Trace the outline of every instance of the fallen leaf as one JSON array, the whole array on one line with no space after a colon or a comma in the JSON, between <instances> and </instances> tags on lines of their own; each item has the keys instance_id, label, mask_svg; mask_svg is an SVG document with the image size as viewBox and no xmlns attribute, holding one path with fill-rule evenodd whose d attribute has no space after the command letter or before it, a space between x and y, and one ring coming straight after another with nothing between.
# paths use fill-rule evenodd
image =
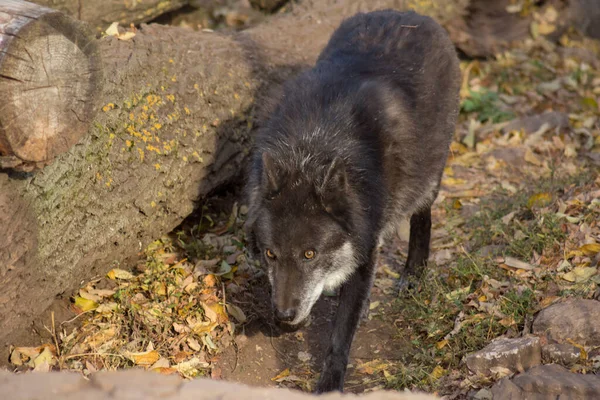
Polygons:
<instances>
[{"instance_id":1,"label":"fallen leaf","mask_svg":"<svg viewBox=\"0 0 600 400\"><path fill-rule=\"evenodd\" d=\"M188 345L192 350L196 351L200 351L201 347L200 343L194 338L192 337L188 337L187 340Z\"/></svg>"},{"instance_id":2,"label":"fallen leaf","mask_svg":"<svg viewBox=\"0 0 600 400\"><path fill-rule=\"evenodd\" d=\"M170 363L168 359L163 357L159 358L150 368L152 370L159 368L170 368Z\"/></svg>"},{"instance_id":3,"label":"fallen leaf","mask_svg":"<svg viewBox=\"0 0 600 400\"><path fill-rule=\"evenodd\" d=\"M544 207L548 205L552 202L552 195L549 193L539 193L534 195L533 195L528 199L527 206L528 208L539 207Z\"/></svg>"},{"instance_id":4,"label":"fallen leaf","mask_svg":"<svg viewBox=\"0 0 600 400\"><path fill-rule=\"evenodd\" d=\"M219 303L213 303L209 304L204 302L200 302L203 308L206 316L211 322L220 324L228 321L228 317L225 311L223 306Z\"/></svg>"},{"instance_id":5,"label":"fallen leaf","mask_svg":"<svg viewBox=\"0 0 600 400\"><path fill-rule=\"evenodd\" d=\"M217 281L215 276L212 274L208 274L210 275L206 275L203 279L203 283L206 287L210 288L216 286Z\"/></svg>"},{"instance_id":6,"label":"fallen leaf","mask_svg":"<svg viewBox=\"0 0 600 400\"><path fill-rule=\"evenodd\" d=\"M50 346L46 346L40 354L33 360L34 370L40 372L45 372L49 371L50 366L57 364L57 360L55 354L51 351Z\"/></svg>"},{"instance_id":7,"label":"fallen leaf","mask_svg":"<svg viewBox=\"0 0 600 400\"><path fill-rule=\"evenodd\" d=\"M460 299L460 297L469 293L471 288L470 286L466 286L461 288L460 288L446 294L445 297L449 300L454 301Z\"/></svg>"},{"instance_id":8,"label":"fallen leaf","mask_svg":"<svg viewBox=\"0 0 600 400\"><path fill-rule=\"evenodd\" d=\"M117 310L118 308L118 304L114 302L107 302L109 303L104 303L99 305L95 310L96 312L101 313L109 313Z\"/></svg>"},{"instance_id":9,"label":"fallen leaf","mask_svg":"<svg viewBox=\"0 0 600 400\"><path fill-rule=\"evenodd\" d=\"M118 268L114 268L107 273L107 277L113 280L118 279L125 280L129 280L134 278L133 274L127 271Z\"/></svg>"},{"instance_id":10,"label":"fallen leaf","mask_svg":"<svg viewBox=\"0 0 600 400\"><path fill-rule=\"evenodd\" d=\"M160 358L160 354L155 350L151 350L149 351L136 353L132 352L126 352L125 355L132 361L137 365L145 366L149 366L157 362Z\"/></svg>"},{"instance_id":11,"label":"fallen leaf","mask_svg":"<svg viewBox=\"0 0 600 400\"><path fill-rule=\"evenodd\" d=\"M226 305L229 315L233 316L240 324L244 323L246 321L246 317L243 311L237 306L233 304L228 304Z\"/></svg>"},{"instance_id":12,"label":"fallen leaf","mask_svg":"<svg viewBox=\"0 0 600 400\"><path fill-rule=\"evenodd\" d=\"M490 367L490 371L494 376L496 379L500 379L504 377L512 375L513 373L511 370L505 367L500 366L496 366L494 367Z\"/></svg>"},{"instance_id":13,"label":"fallen leaf","mask_svg":"<svg viewBox=\"0 0 600 400\"><path fill-rule=\"evenodd\" d=\"M363 374L372 375L381 371L389 367L389 365L387 362L377 359L362 364L357 367L358 372Z\"/></svg>"},{"instance_id":14,"label":"fallen leaf","mask_svg":"<svg viewBox=\"0 0 600 400\"><path fill-rule=\"evenodd\" d=\"M504 264L510 267L519 269L528 270L533 270L535 267L532 265L512 257L505 257L504 262Z\"/></svg>"},{"instance_id":15,"label":"fallen leaf","mask_svg":"<svg viewBox=\"0 0 600 400\"><path fill-rule=\"evenodd\" d=\"M431 380L435 381L442 377L446 372L446 370L442 367L438 365L433 370L430 375Z\"/></svg>"},{"instance_id":16,"label":"fallen leaf","mask_svg":"<svg viewBox=\"0 0 600 400\"><path fill-rule=\"evenodd\" d=\"M74 304L81 312L85 312L96 309L99 305L95 301L89 300L79 296L74 297Z\"/></svg>"},{"instance_id":17,"label":"fallen leaf","mask_svg":"<svg viewBox=\"0 0 600 400\"><path fill-rule=\"evenodd\" d=\"M589 244L586 244L582 246L578 249L582 254L586 256L593 257L597 254L600 253L600 243L593 243Z\"/></svg>"},{"instance_id":18,"label":"fallen leaf","mask_svg":"<svg viewBox=\"0 0 600 400\"><path fill-rule=\"evenodd\" d=\"M585 282L593 276L597 274L597 268L593 267L582 267L578 266L571 271L562 275L562 278L570 282L579 283Z\"/></svg>"},{"instance_id":19,"label":"fallen leaf","mask_svg":"<svg viewBox=\"0 0 600 400\"><path fill-rule=\"evenodd\" d=\"M276 376L270 379L273 381L277 382L282 379L290 375L290 371L289 368L286 368Z\"/></svg>"},{"instance_id":20,"label":"fallen leaf","mask_svg":"<svg viewBox=\"0 0 600 400\"><path fill-rule=\"evenodd\" d=\"M446 346L449 342L447 339L444 339L436 343L436 348L439 350Z\"/></svg>"}]
</instances>

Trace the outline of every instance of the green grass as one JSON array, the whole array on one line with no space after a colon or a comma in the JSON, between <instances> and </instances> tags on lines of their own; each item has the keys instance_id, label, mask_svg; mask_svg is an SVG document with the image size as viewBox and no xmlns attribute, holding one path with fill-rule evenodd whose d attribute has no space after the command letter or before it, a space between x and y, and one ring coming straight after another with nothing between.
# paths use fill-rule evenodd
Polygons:
<instances>
[{"instance_id":1,"label":"green grass","mask_svg":"<svg viewBox=\"0 0 600 400\"><path fill-rule=\"evenodd\" d=\"M514 113L500 109L499 104L500 100L496 92L483 89L479 91L470 91L468 97L464 99L461 105L461 111L464 113L473 113L477 114L477 119L482 122L490 121L494 123L502 122L514 118Z\"/></svg>"},{"instance_id":2,"label":"green grass","mask_svg":"<svg viewBox=\"0 0 600 400\"><path fill-rule=\"evenodd\" d=\"M444 388L443 380L431 379L436 367L442 367L446 371L464 369L461 361L465 355L482 348L494 338L504 334L514 335L523 330L524 324L537 310L540 290L536 285L543 289L547 277L536 278L532 281L524 281L500 268L499 263L489 256L482 256L479 252L484 246L495 245L501 249L499 255L515 257L528 263L534 253L555 252L566 239L560 220L552 211L560 195L573 186L589 181L589 175L584 174L562 179L550 178L537 181L535 190L515 194L499 191L487 199L482 199L480 211L463 225L465 234L456 233L453 237L458 249L462 246L470 250L457 252L455 260L449 266L441 267L430 265L427 277L417 282L414 289L400 296L393 307L397 317L398 335L405 337L409 335L414 351L407 355L402 368L398 370L393 379L388 379L388 387L396 389L407 387L430 391ZM506 284L493 299L483 298L483 287L489 288L490 278ZM543 212L539 204L531 200L533 195L550 192L552 199L540 205L550 207L550 212ZM445 342L446 335L453 330L457 317L462 311L464 324L461 329ZM475 308L473 302L490 303L498 310L498 315ZM458 217L459 211L447 204L446 209L448 219ZM512 212L515 216L507 223L502 222L502 218Z\"/></svg>"}]
</instances>

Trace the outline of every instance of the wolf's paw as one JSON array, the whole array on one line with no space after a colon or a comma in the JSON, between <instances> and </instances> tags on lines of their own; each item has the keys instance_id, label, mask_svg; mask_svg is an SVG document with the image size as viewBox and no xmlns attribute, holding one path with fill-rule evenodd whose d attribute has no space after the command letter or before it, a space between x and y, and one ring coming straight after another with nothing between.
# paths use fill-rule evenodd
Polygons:
<instances>
[{"instance_id":1,"label":"wolf's paw","mask_svg":"<svg viewBox=\"0 0 600 400\"><path fill-rule=\"evenodd\" d=\"M318 394L335 391L343 392L344 378L344 374L341 372L333 370L334 371L323 371L319 380L316 387L315 393Z\"/></svg>"},{"instance_id":2,"label":"wolf's paw","mask_svg":"<svg viewBox=\"0 0 600 400\"><path fill-rule=\"evenodd\" d=\"M415 277L411 275L407 274L402 274L395 286L396 289L398 293L398 295L401 295L406 293L417 288L417 282Z\"/></svg>"}]
</instances>

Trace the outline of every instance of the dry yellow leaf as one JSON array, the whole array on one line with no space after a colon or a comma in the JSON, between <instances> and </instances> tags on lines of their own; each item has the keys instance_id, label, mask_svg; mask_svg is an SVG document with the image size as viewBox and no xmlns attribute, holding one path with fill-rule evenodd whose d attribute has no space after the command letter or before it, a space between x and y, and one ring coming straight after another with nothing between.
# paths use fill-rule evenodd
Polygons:
<instances>
[{"instance_id":1,"label":"dry yellow leaf","mask_svg":"<svg viewBox=\"0 0 600 400\"><path fill-rule=\"evenodd\" d=\"M284 370L276 376L270 379L273 381L276 381L286 377L290 375L290 371L289 368L287 368Z\"/></svg>"},{"instance_id":2,"label":"dry yellow leaf","mask_svg":"<svg viewBox=\"0 0 600 400\"><path fill-rule=\"evenodd\" d=\"M48 371L50 366L57 364L57 360L55 356L51 350L49 346L46 346L42 352L33 360L34 370L37 371Z\"/></svg>"},{"instance_id":3,"label":"dry yellow leaf","mask_svg":"<svg viewBox=\"0 0 600 400\"><path fill-rule=\"evenodd\" d=\"M544 22L542 22L538 24L538 33L542 35L547 35L555 31L556 30L556 26L555 25Z\"/></svg>"},{"instance_id":4,"label":"dry yellow leaf","mask_svg":"<svg viewBox=\"0 0 600 400\"><path fill-rule=\"evenodd\" d=\"M541 158L535 154L532 150L528 148L525 153L524 160L534 165L538 166L542 166L543 162Z\"/></svg>"},{"instance_id":5,"label":"dry yellow leaf","mask_svg":"<svg viewBox=\"0 0 600 400\"><path fill-rule=\"evenodd\" d=\"M364 374L372 375L381 371L385 370L389 365L389 364L382 360L377 359L362 364L357 367L357 372Z\"/></svg>"},{"instance_id":6,"label":"dry yellow leaf","mask_svg":"<svg viewBox=\"0 0 600 400\"><path fill-rule=\"evenodd\" d=\"M600 243L593 243L589 244L586 244L582 246L577 250L581 251L585 256L593 257L598 253L600 253Z\"/></svg>"},{"instance_id":7,"label":"dry yellow leaf","mask_svg":"<svg viewBox=\"0 0 600 400\"><path fill-rule=\"evenodd\" d=\"M83 312L85 312L96 309L98 307L98 303L92 300L86 299L80 296L78 296L74 298L74 302L75 306Z\"/></svg>"},{"instance_id":8,"label":"dry yellow leaf","mask_svg":"<svg viewBox=\"0 0 600 400\"><path fill-rule=\"evenodd\" d=\"M448 342L447 338L436 343L436 348L439 350L446 346L447 345L449 341Z\"/></svg>"},{"instance_id":9,"label":"dry yellow leaf","mask_svg":"<svg viewBox=\"0 0 600 400\"><path fill-rule=\"evenodd\" d=\"M228 321L228 317L225 311L223 306L219 303L215 303L209 304L204 302L200 302L203 308L206 316L211 322L218 323L223 323Z\"/></svg>"},{"instance_id":10,"label":"dry yellow leaf","mask_svg":"<svg viewBox=\"0 0 600 400\"><path fill-rule=\"evenodd\" d=\"M134 276L129 272L118 268L114 268L107 273L107 277L108 277L113 280L118 279L125 280L129 280L134 278Z\"/></svg>"},{"instance_id":11,"label":"dry yellow leaf","mask_svg":"<svg viewBox=\"0 0 600 400\"><path fill-rule=\"evenodd\" d=\"M528 200L527 205L529 208L536 207L544 207L548 205L552 202L552 195L549 193L537 193L539 194L532 195Z\"/></svg>"},{"instance_id":12,"label":"dry yellow leaf","mask_svg":"<svg viewBox=\"0 0 600 400\"><path fill-rule=\"evenodd\" d=\"M438 365L438 366L435 367L430 375L431 380L437 380L443 376L446 372L446 370L442 367Z\"/></svg>"},{"instance_id":13,"label":"dry yellow leaf","mask_svg":"<svg viewBox=\"0 0 600 400\"><path fill-rule=\"evenodd\" d=\"M597 268L593 267L582 267L578 266L571 271L567 273L563 274L562 278L567 281L576 283L580 283L584 282L588 280L593 276L597 274Z\"/></svg>"},{"instance_id":14,"label":"dry yellow leaf","mask_svg":"<svg viewBox=\"0 0 600 400\"><path fill-rule=\"evenodd\" d=\"M125 355L130 359L137 365L145 366L149 366L157 362L160 358L160 354L155 350L150 350L150 351L135 353L131 352L127 352Z\"/></svg>"}]
</instances>

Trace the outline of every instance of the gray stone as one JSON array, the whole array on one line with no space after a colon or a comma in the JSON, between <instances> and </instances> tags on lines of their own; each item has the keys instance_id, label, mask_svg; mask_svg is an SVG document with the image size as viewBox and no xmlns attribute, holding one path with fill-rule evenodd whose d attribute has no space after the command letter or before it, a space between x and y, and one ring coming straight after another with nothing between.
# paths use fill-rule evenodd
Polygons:
<instances>
[{"instance_id":1,"label":"gray stone","mask_svg":"<svg viewBox=\"0 0 600 400\"><path fill-rule=\"evenodd\" d=\"M544 124L548 124L548 128L552 129L557 127L561 128L565 128L569 127L569 119L568 114L554 111L552 112L548 112L541 114L515 119L501 129L503 133L509 132L514 130L518 131L522 129L527 133L533 133L539 130Z\"/></svg>"},{"instance_id":2,"label":"gray stone","mask_svg":"<svg viewBox=\"0 0 600 400\"><path fill-rule=\"evenodd\" d=\"M569 339L581 345L588 346L600 346L600 302L595 300L582 300L578 299L555 304L541 311L536 318L533 325L533 333L539 335L545 335L549 338L557 342L564 342Z\"/></svg>"},{"instance_id":3,"label":"gray stone","mask_svg":"<svg viewBox=\"0 0 600 400\"><path fill-rule=\"evenodd\" d=\"M287 400L306 400L315 399L314 395L286 389L268 388L256 388L234 383L204 379L185 381L174 375L168 376L141 370L127 370L115 372L102 372L92 375L88 381L81 374L68 372L30 373L16 374L0 370L0 399L15 400L158 400L278 400L283 398ZM352 399L371 400L436 400L435 396L416 393L402 393L391 391L378 391L356 396L351 394L331 393L318 397L325 400L348 400Z\"/></svg>"},{"instance_id":4,"label":"gray stone","mask_svg":"<svg viewBox=\"0 0 600 400\"><path fill-rule=\"evenodd\" d=\"M471 354L466 357L466 362L467 366L472 372L485 375L491 375L502 370L504 368L513 372L522 372L534 366L541 364L541 348L539 338L531 336L509 339L505 338L497 339L481 350Z\"/></svg>"},{"instance_id":5,"label":"gray stone","mask_svg":"<svg viewBox=\"0 0 600 400\"><path fill-rule=\"evenodd\" d=\"M558 365L554 364L533 367L528 371L517 376L510 380L507 377L492 387L493 400L587 400L600 398L600 377L593 375L585 375L573 373Z\"/></svg>"},{"instance_id":6,"label":"gray stone","mask_svg":"<svg viewBox=\"0 0 600 400\"><path fill-rule=\"evenodd\" d=\"M547 363L554 363L566 366L568 367L574 365L580 359L581 355L581 350L578 348L572 345L564 343L565 344L548 344L542 347L542 359Z\"/></svg>"}]
</instances>

